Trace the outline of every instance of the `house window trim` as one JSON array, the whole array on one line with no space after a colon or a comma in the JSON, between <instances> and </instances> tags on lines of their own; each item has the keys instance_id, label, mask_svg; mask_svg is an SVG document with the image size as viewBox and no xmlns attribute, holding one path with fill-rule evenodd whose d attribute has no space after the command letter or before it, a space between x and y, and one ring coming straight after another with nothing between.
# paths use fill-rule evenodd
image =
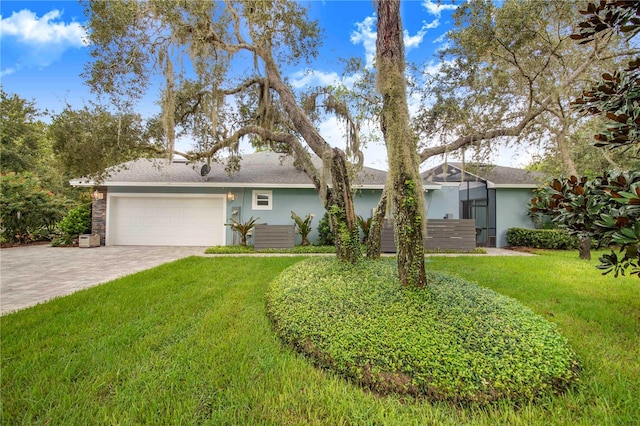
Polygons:
<instances>
[{"instance_id":1,"label":"house window trim","mask_svg":"<svg viewBox=\"0 0 640 426\"><path fill-rule=\"evenodd\" d=\"M252 210L273 210L273 190L252 190ZM268 195L267 205L258 205L258 195Z\"/></svg>"}]
</instances>

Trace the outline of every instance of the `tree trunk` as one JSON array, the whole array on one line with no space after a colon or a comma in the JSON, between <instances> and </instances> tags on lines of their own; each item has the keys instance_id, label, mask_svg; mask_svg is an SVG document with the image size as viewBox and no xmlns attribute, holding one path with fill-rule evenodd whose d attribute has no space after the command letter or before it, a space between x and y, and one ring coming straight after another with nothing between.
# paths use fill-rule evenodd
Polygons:
<instances>
[{"instance_id":1,"label":"tree trunk","mask_svg":"<svg viewBox=\"0 0 640 426\"><path fill-rule=\"evenodd\" d=\"M579 239L580 243L579 254L579 258L582 259L587 260L591 260L591 240L589 236L588 235L586 236L580 236Z\"/></svg>"},{"instance_id":2,"label":"tree trunk","mask_svg":"<svg viewBox=\"0 0 640 426\"><path fill-rule=\"evenodd\" d=\"M381 114L381 125L387 149L389 168L387 188L394 216L394 232L396 244L399 277L402 285L421 287L426 285L423 241L424 237L425 201L419 169L419 159L417 149L417 138L410 127L408 106L406 97L405 64L402 27L400 17L400 0L386 0L377 2L378 23L376 48L377 85L383 99L383 106Z\"/></svg>"},{"instance_id":3,"label":"tree trunk","mask_svg":"<svg viewBox=\"0 0 640 426\"><path fill-rule=\"evenodd\" d=\"M334 234L335 240L336 253L339 259L354 263L361 257L359 238L359 231L356 218L345 155L343 151L337 148L332 148L322 137L318 132L311 121L298 104L295 96L289 87L285 84L273 59L266 51L261 54L264 60L270 86L278 93L283 107L295 128L315 154L324 160L327 153L331 151L331 163L330 167L332 188L323 190L322 186L326 187L328 182L322 182L319 176L312 176L305 167L305 171L310 177L323 198L322 201L328 213L330 225ZM309 155L304 152L299 155Z\"/></svg>"},{"instance_id":4,"label":"tree trunk","mask_svg":"<svg viewBox=\"0 0 640 426\"><path fill-rule=\"evenodd\" d=\"M327 193L325 203L325 207L328 213L330 225L334 235L334 244L336 248L336 253L339 259L352 263L357 262L361 256L359 237L359 230L356 218L344 151L334 147L331 165L331 172L333 187Z\"/></svg>"},{"instance_id":5,"label":"tree trunk","mask_svg":"<svg viewBox=\"0 0 640 426\"><path fill-rule=\"evenodd\" d=\"M570 142L567 135L569 130L567 121L569 119L565 117L562 121L562 130L556 136L556 144L561 155L565 172L571 175L579 176L578 175L577 169L573 160L571 156L571 151L569 146Z\"/></svg>"},{"instance_id":6,"label":"tree trunk","mask_svg":"<svg viewBox=\"0 0 640 426\"><path fill-rule=\"evenodd\" d=\"M383 190L381 197L376 208L373 213L369 236L367 243L367 257L371 259L378 259L381 254L381 233L384 222L385 215L387 207L387 197L386 190Z\"/></svg>"}]
</instances>

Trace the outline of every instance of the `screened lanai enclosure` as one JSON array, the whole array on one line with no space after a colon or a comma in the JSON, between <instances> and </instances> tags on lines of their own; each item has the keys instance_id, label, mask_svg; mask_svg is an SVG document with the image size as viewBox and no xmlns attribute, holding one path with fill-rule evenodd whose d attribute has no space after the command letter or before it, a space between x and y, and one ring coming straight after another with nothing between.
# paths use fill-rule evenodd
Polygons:
<instances>
[{"instance_id":1,"label":"screened lanai enclosure","mask_svg":"<svg viewBox=\"0 0 640 426\"><path fill-rule=\"evenodd\" d=\"M532 190L542 183L545 176L541 173L514 168L484 164L467 164L455 162L456 163L444 163L422 174L424 182L458 187L459 209L457 219L471 219L475 221L477 247L501 247L507 245L506 238L507 230L512 227L532 228L533 224L527 214L527 204L533 196Z\"/></svg>"}]
</instances>

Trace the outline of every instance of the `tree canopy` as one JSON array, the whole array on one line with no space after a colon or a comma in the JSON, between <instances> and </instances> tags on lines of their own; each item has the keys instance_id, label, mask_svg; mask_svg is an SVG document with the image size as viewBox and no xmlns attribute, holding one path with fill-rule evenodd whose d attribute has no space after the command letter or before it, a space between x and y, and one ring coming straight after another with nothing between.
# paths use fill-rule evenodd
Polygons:
<instances>
[{"instance_id":1,"label":"tree canopy","mask_svg":"<svg viewBox=\"0 0 640 426\"><path fill-rule=\"evenodd\" d=\"M154 121L145 122L139 115L130 113L114 114L99 106L90 107L86 106L80 110L75 110L68 106L62 112L53 116L52 122L48 127L48 133L52 140L53 149L63 168L65 175L70 178L85 176L99 176L109 167L137 158L165 153L161 140L156 139L158 131L154 134Z\"/></svg>"},{"instance_id":2,"label":"tree canopy","mask_svg":"<svg viewBox=\"0 0 640 426\"><path fill-rule=\"evenodd\" d=\"M44 114L37 109L34 102L25 99L16 94L7 94L0 87L0 172L5 173L12 171L16 172L33 171L38 163L38 154L45 138L45 125L39 118Z\"/></svg>"},{"instance_id":3,"label":"tree canopy","mask_svg":"<svg viewBox=\"0 0 640 426\"><path fill-rule=\"evenodd\" d=\"M539 146L551 157L560 157L564 173L577 173L575 159L580 154L572 145L581 143L579 130L584 126L584 120L570 105L577 90L585 86L584 79L591 73L601 70L638 51L630 47L619 37L612 37L599 43L590 45L576 45L570 38L576 25L579 7L577 2L560 0L523 1L508 0L499 4L487 0L463 3L455 13L456 27L449 33L450 45L441 52L442 65L435 74L431 74L420 114L416 122L422 140L421 157L423 161L432 156L453 152L462 148L471 147L482 156L496 146L488 141L502 140Z\"/></svg>"}]
</instances>

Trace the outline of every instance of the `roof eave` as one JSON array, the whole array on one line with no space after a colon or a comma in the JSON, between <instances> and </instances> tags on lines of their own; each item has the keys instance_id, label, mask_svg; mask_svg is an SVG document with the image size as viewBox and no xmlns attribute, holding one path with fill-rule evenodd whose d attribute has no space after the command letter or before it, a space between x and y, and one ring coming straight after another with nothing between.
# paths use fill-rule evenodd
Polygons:
<instances>
[{"instance_id":1,"label":"roof eave","mask_svg":"<svg viewBox=\"0 0 640 426\"><path fill-rule=\"evenodd\" d=\"M316 189L313 184L302 183L296 184L288 183L284 184L280 183L261 183L239 182L129 182L105 182L98 184L94 181L87 181L71 180L70 185L77 187L91 187L95 186L116 187L165 187L196 188L202 187L219 188L244 188L248 187L255 188L284 189ZM385 186L382 184L356 184L352 185L354 189L367 189L382 190Z\"/></svg>"},{"instance_id":2,"label":"roof eave","mask_svg":"<svg viewBox=\"0 0 640 426\"><path fill-rule=\"evenodd\" d=\"M534 189L539 188L537 184L530 183L520 184L498 184L491 182L487 182L487 187L491 189Z\"/></svg>"}]
</instances>

